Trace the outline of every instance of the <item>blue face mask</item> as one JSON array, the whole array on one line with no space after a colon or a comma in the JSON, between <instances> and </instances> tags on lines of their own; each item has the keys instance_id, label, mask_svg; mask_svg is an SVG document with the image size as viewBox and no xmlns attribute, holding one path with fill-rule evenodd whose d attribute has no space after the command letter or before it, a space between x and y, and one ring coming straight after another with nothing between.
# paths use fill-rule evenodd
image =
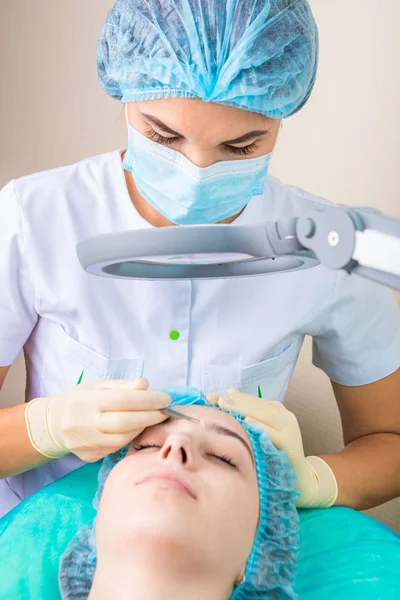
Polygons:
<instances>
[{"instance_id":1,"label":"blue face mask","mask_svg":"<svg viewBox=\"0 0 400 600\"><path fill-rule=\"evenodd\" d=\"M180 153L150 140L129 125L129 134L128 147L123 164L124 169L132 172L137 189L143 198L172 223L182 225L209 224L216 223L238 214L247 204L253 196L262 194L266 183L272 153L253 159L219 162L206 168L198 168Z\"/></svg>"}]
</instances>

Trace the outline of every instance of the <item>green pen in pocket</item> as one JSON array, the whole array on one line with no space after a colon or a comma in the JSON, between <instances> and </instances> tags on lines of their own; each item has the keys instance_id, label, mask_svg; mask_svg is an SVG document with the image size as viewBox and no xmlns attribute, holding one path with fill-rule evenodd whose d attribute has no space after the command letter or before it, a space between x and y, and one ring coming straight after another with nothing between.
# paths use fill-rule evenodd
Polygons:
<instances>
[{"instance_id":1,"label":"green pen in pocket","mask_svg":"<svg viewBox=\"0 0 400 600\"><path fill-rule=\"evenodd\" d=\"M77 385L80 385L82 381L84 373L84 371L83 369L78 380Z\"/></svg>"},{"instance_id":2,"label":"green pen in pocket","mask_svg":"<svg viewBox=\"0 0 400 600\"><path fill-rule=\"evenodd\" d=\"M261 389L259 384L258 386L258 398L262 398L262 394Z\"/></svg>"}]
</instances>

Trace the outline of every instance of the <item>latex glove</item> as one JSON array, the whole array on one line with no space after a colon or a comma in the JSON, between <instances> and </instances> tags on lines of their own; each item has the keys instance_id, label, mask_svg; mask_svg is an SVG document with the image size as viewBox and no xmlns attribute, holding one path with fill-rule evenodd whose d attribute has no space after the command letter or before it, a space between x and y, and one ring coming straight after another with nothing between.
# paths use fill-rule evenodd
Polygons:
<instances>
[{"instance_id":1,"label":"latex glove","mask_svg":"<svg viewBox=\"0 0 400 600\"><path fill-rule=\"evenodd\" d=\"M49 458L58 458L71 452L86 462L94 462L128 444L146 428L166 420L168 416L158 411L170 403L171 399L167 394L148 390L148 381L144 379L136 380L104 380L85 383L77 386L65 393L51 397L34 399L27 404L25 411L25 417L29 438L33 447L40 453Z\"/></svg>"},{"instance_id":2,"label":"latex glove","mask_svg":"<svg viewBox=\"0 0 400 600\"><path fill-rule=\"evenodd\" d=\"M319 457L313 456L305 457L300 428L296 417L282 403L258 398L233 389L223 393L212 393L207 395L207 400L225 409L242 414L245 418L246 423L263 428L276 448L285 452L296 473L296 489L300 495L296 502L296 506L304 508L326 508L331 506L335 503L338 492L336 479L329 465Z\"/></svg>"}]
</instances>

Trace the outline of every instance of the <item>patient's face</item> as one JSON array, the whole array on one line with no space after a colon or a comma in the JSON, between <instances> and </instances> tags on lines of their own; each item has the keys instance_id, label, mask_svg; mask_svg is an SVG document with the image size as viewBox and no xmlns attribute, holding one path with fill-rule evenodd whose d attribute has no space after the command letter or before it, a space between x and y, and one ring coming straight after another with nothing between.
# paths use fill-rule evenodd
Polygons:
<instances>
[{"instance_id":1,"label":"patient's face","mask_svg":"<svg viewBox=\"0 0 400 600\"><path fill-rule=\"evenodd\" d=\"M257 479L250 442L244 429L232 416L211 407L190 406L178 407L180 411L202 420L201 425L177 418L172 418L157 426L149 428L133 441L126 457L112 471L106 482L100 504L97 522L97 556L128 553L137 550L143 558L149 554L157 562L176 560L187 568L201 564L205 569L209 567L232 572L233 577L238 576L245 566L253 544L259 518L259 497Z\"/></svg>"}]
</instances>

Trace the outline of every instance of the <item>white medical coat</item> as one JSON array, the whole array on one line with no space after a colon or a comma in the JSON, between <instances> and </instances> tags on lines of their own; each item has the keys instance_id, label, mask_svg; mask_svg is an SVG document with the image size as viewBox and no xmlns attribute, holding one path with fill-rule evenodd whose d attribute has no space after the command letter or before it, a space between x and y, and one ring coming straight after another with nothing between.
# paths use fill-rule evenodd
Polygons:
<instances>
[{"instance_id":1,"label":"white medical coat","mask_svg":"<svg viewBox=\"0 0 400 600\"><path fill-rule=\"evenodd\" d=\"M23 347L27 366L26 400L61 393L75 386L83 368L85 381L102 378L148 378L153 389L177 385L195 386L206 392L235 387L257 396L259 385L264 398L282 400L306 334L313 336L314 344L313 362L334 381L351 386L371 383L394 372L400 366L400 315L391 291L355 276L330 271L321 266L295 272L226 280L146 281L107 279L87 274L80 265L76 252L76 243L99 234L152 227L137 212L129 197L121 164L121 151L116 151L84 160L76 164L32 175L10 182L0 193L0 365L10 365ZM252 224L300 215L323 200L270 178L262 196L254 197L234 224ZM82 464L78 458L72 455L0 482L0 515L33 492ZM179 339L171 339L171 331L179 332Z\"/></svg>"}]
</instances>

